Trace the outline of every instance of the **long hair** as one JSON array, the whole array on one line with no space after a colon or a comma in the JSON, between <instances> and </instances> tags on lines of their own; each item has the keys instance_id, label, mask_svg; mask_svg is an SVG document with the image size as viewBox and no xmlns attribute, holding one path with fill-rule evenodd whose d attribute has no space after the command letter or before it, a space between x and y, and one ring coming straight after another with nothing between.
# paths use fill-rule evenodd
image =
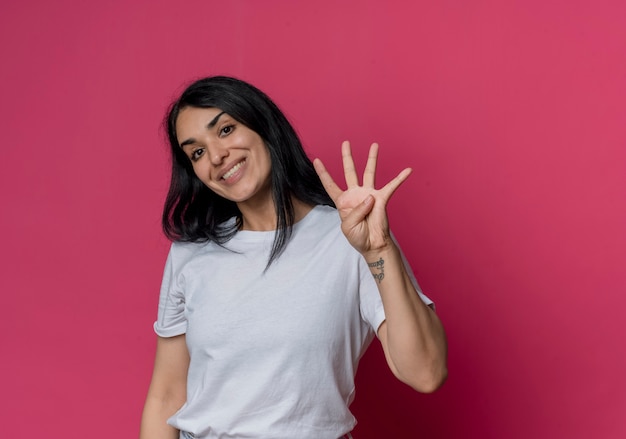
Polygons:
<instances>
[{"instance_id":1,"label":"long hair","mask_svg":"<svg viewBox=\"0 0 626 439\"><path fill-rule=\"evenodd\" d=\"M176 123L180 111L187 107L208 108L218 108L258 134L269 151L271 160L271 188L277 216L276 232L267 267L284 251L290 237L295 218L292 196L309 205L329 205L334 207L334 203L324 189L295 131L284 115L266 94L248 83L231 77L216 76L198 80L191 84L170 107L164 123L171 149L172 165L171 181L162 216L162 224L165 235L173 241L198 242L213 241L221 246L234 236L241 227L243 219L236 203L217 195L199 180L195 174L190 160L184 153L177 140ZM235 216L235 222L226 222Z\"/></svg>"}]
</instances>

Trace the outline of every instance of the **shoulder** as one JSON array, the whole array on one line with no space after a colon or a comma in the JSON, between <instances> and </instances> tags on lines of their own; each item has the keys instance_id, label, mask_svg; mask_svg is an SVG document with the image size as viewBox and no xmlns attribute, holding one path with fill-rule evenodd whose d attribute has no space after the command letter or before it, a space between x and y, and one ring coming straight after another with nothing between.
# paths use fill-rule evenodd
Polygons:
<instances>
[{"instance_id":1,"label":"shoulder","mask_svg":"<svg viewBox=\"0 0 626 439\"><path fill-rule=\"evenodd\" d=\"M340 226L341 222L338 212L335 208L325 205L316 205L311 211L308 215L306 219L310 219L310 224L317 226L321 224L326 224L330 226Z\"/></svg>"},{"instance_id":2,"label":"shoulder","mask_svg":"<svg viewBox=\"0 0 626 439\"><path fill-rule=\"evenodd\" d=\"M301 220L295 224L292 230L294 235L300 235L305 234L309 236L316 235L317 237L335 233L341 230L341 222L337 210L331 206L321 205L317 205Z\"/></svg>"},{"instance_id":3,"label":"shoulder","mask_svg":"<svg viewBox=\"0 0 626 439\"><path fill-rule=\"evenodd\" d=\"M336 252L340 252L346 256L351 253L356 251L349 243L345 237L341 229L341 220L338 211L333 207L325 205L317 205L309 212L305 218L294 226L293 234L295 241L299 242L303 241L310 242L318 251L320 248L331 249Z\"/></svg>"},{"instance_id":4,"label":"shoulder","mask_svg":"<svg viewBox=\"0 0 626 439\"><path fill-rule=\"evenodd\" d=\"M202 253L207 251L214 243L209 242L184 242L176 241L171 244L168 259L171 264L178 267L182 266Z\"/></svg>"}]
</instances>

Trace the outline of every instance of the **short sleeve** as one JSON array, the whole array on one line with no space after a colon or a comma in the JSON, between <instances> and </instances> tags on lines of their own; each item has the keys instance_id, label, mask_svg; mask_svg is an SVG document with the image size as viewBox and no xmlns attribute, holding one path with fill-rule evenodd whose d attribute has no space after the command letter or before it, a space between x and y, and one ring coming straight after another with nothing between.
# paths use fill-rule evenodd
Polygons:
<instances>
[{"instance_id":1,"label":"short sleeve","mask_svg":"<svg viewBox=\"0 0 626 439\"><path fill-rule=\"evenodd\" d=\"M171 337L184 334L187 328L187 323L185 315L185 298L184 293L178 282L179 273L177 271L176 266L175 247L172 245L166 261L160 293L157 319L154 325L154 330L156 334L162 337Z\"/></svg>"}]
</instances>

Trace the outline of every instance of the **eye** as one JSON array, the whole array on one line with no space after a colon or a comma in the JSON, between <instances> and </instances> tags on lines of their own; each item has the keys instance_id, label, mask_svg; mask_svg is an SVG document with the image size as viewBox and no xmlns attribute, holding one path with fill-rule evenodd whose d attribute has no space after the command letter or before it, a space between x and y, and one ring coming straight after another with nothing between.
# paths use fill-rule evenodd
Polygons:
<instances>
[{"instance_id":1,"label":"eye","mask_svg":"<svg viewBox=\"0 0 626 439\"><path fill-rule=\"evenodd\" d=\"M190 157L191 161L195 162L196 161L201 157L204 152L204 150L203 148L200 148L193 150Z\"/></svg>"},{"instance_id":2,"label":"eye","mask_svg":"<svg viewBox=\"0 0 626 439\"><path fill-rule=\"evenodd\" d=\"M220 129L220 136L223 137L228 135L234 131L235 127L234 125L226 125Z\"/></svg>"}]
</instances>

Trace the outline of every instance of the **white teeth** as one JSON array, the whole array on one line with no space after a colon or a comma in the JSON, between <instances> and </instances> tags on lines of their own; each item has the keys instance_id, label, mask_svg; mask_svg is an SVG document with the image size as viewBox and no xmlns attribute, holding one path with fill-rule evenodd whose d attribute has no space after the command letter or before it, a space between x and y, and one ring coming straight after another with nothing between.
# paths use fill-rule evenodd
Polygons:
<instances>
[{"instance_id":1,"label":"white teeth","mask_svg":"<svg viewBox=\"0 0 626 439\"><path fill-rule=\"evenodd\" d=\"M241 162L240 162L237 164L222 176L222 179L226 180L227 179L231 177L245 162L245 160Z\"/></svg>"}]
</instances>

